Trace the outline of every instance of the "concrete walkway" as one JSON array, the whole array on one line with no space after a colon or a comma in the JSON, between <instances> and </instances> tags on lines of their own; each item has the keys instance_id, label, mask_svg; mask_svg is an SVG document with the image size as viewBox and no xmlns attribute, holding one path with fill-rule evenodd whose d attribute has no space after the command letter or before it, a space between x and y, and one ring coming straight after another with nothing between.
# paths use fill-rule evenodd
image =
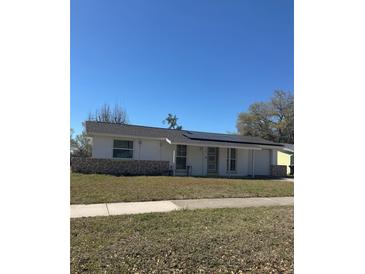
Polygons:
<instances>
[{"instance_id":1,"label":"concrete walkway","mask_svg":"<svg viewBox=\"0 0 365 274\"><path fill-rule=\"evenodd\" d=\"M294 205L294 197L271 197L269 198L228 198L206 199L173 200L161 201L135 202L107 203L84 205L71 205L71 218L87 217L104 216L147 213L158 212L167 212L175 210L188 209L220 208L239 208L250 207L271 206Z\"/></svg>"}]
</instances>

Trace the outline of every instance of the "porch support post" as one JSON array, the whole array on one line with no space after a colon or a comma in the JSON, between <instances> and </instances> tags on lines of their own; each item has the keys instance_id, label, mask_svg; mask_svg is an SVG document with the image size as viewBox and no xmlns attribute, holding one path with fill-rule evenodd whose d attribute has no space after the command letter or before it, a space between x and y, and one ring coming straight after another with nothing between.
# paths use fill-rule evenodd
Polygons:
<instances>
[{"instance_id":1,"label":"porch support post","mask_svg":"<svg viewBox=\"0 0 365 274\"><path fill-rule=\"evenodd\" d=\"M271 151L270 149L271 157L271 165L277 165L277 150L273 149Z\"/></svg>"},{"instance_id":2,"label":"porch support post","mask_svg":"<svg viewBox=\"0 0 365 274\"><path fill-rule=\"evenodd\" d=\"M231 149L229 148L227 148L228 152L228 157L227 155L228 159L227 158L228 166L227 165L228 172L228 176L231 177L231 171L230 173L231 169L230 170L231 166L231 159L230 161L231 157Z\"/></svg>"},{"instance_id":3,"label":"porch support post","mask_svg":"<svg viewBox=\"0 0 365 274\"><path fill-rule=\"evenodd\" d=\"M204 173L204 147L200 147L201 153L201 155L202 159L201 157L202 162L202 166L201 164L202 170L202 176L206 175Z\"/></svg>"},{"instance_id":4,"label":"porch support post","mask_svg":"<svg viewBox=\"0 0 365 274\"><path fill-rule=\"evenodd\" d=\"M176 160L176 156L175 158L176 152L175 148L174 147L173 152L172 158L173 157L172 162L173 164L172 166L173 172L174 177L175 175L176 167L175 169L176 165L176 162L175 164Z\"/></svg>"},{"instance_id":5,"label":"porch support post","mask_svg":"<svg viewBox=\"0 0 365 274\"><path fill-rule=\"evenodd\" d=\"M141 149L142 141L140 140L138 140L138 160L141 160Z\"/></svg>"},{"instance_id":6,"label":"porch support post","mask_svg":"<svg viewBox=\"0 0 365 274\"><path fill-rule=\"evenodd\" d=\"M252 150L252 178L255 178L255 150Z\"/></svg>"}]
</instances>

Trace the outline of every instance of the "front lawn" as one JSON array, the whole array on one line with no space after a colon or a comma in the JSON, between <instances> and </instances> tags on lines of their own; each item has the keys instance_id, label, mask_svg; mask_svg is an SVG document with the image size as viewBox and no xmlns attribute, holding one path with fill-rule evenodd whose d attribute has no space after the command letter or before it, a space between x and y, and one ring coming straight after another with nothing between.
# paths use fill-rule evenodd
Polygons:
<instances>
[{"instance_id":1,"label":"front lawn","mask_svg":"<svg viewBox=\"0 0 365 274\"><path fill-rule=\"evenodd\" d=\"M83 218L71 220L71 273L293 273L293 207L260 207L262 208L189 210L166 213L157 213L108 217Z\"/></svg>"},{"instance_id":2,"label":"front lawn","mask_svg":"<svg viewBox=\"0 0 365 274\"><path fill-rule=\"evenodd\" d=\"M258 180L246 179L203 178L189 177L153 176L133 176L119 177L108 175L85 174L71 173L71 204L83 204L113 202L149 201L156 200L206 198L241 197L266 197L293 196L294 192L294 183L289 181L269 180L262 179Z\"/></svg>"}]
</instances>

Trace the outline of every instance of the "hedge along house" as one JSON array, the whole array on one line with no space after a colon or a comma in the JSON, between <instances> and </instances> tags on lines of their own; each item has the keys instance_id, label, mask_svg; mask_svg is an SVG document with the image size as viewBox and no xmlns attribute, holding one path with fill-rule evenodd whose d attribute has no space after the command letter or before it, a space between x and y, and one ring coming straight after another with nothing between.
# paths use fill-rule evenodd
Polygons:
<instances>
[{"instance_id":1,"label":"hedge along house","mask_svg":"<svg viewBox=\"0 0 365 274\"><path fill-rule=\"evenodd\" d=\"M184 130L177 130L143 126L118 124L90 121L86 121L86 133L92 140L92 159L115 159L130 166L129 160L137 164L144 162L153 163L164 162L173 175L212 176L237 176L241 177L248 176L264 176L279 175L276 169L277 165L277 151L284 149L282 144L272 142L259 138L237 135L212 133Z\"/></svg>"}]
</instances>

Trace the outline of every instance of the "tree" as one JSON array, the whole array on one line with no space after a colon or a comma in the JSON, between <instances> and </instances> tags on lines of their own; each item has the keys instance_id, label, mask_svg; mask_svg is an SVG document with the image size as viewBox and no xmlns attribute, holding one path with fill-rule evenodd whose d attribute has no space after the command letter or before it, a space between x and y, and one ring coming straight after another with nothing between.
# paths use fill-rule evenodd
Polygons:
<instances>
[{"instance_id":1,"label":"tree","mask_svg":"<svg viewBox=\"0 0 365 274\"><path fill-rule=\"evenodd\" d=\"M86 134L85 130L83 130L81 134L76 135L75 139L74 137L73 139L73 129L71 129L70 139L71 155L71 156L76 157L90 157L91 155L91 140Z\"/></svg>"},{"instance_id":2,"label":"tree","mask_svg":"<svg viewBox=\"0 0 365 274\"><path fill-rule=\"evenodd\" d=\"M74 144L75 140L73 138L74 131L71 127L70 129L70 143L71 149L73 147L75 143Z\"/></svg>"},{"instance_id":3,"label":"tree","mask_svg":"<svg viewBox=\"0 0 365 274\"><path fill-rule=\"evenodd\" d=\"M113 109L107 104L105 104L95 111L93 115L90 111L88 118L89 121L106 122L120 124L127 124L128 122L127 113L120 105L116 104ZM85 124L83 122L83 129L82 133L77 135L73 138L74 131L72 128L70 131L70 144L71 156L78 157L91 157L91 139L87 136L85 128Z\"/></svg>"},{"instance_id":4,"label":"tree","mask_svg":"<svg viewBox=\"0 0 365 274\"><path fill-rule=\"evenodd\" d=\"M90 111L88 119L90 121L106 122L111 123L122 124L126 124L128 123L128 119L126 111L119 105L117 104L116 103L113 109L107 104L104 104L98 109L92 114Z\"/></svg>"},{"instance_id":5,"label":"tree","mask_svg":"<svg viewBox=\"0 0 365 274\"><path fill-rule=\"evenodd\" d=\"M279 90L275 90L270 102L257 102L250 105L248 111L246 112L239 113L236 126L239 133L243 135L260 137L271 141L294 144L294 97L292 93Z\"/></svg>"},{"instance_id":6,"label":"tree","mask_svg":"<svg viewBox=\"0 0 365 274\"><path fill-rule=\"evenodd\" d=\"M178 117L177 119L176 115L172 115L170 112L165 120L163 120L163 125L164 123L165 125L166 121L169 126L168 128L171 129L181 130L182 128L182 126L179 126L177 123Z\"/></svg>"}]
</instances>

